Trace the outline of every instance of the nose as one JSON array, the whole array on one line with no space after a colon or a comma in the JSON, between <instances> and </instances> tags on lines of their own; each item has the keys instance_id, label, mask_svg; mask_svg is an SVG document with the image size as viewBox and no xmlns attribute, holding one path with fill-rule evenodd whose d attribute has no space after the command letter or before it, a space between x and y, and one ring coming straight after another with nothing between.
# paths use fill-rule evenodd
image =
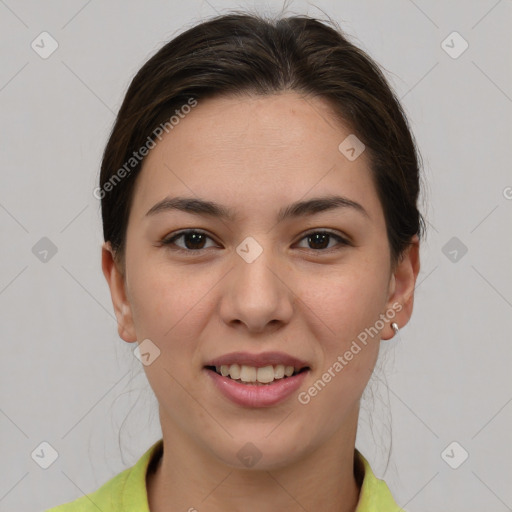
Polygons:
<instances>
[{"instance_id":1,"label":"nose","mask_svg":"<svg viewBox=\"0 0 512 512\"><path fill-rule=\"evenodd\" d=\"M265 249L254 261L246 260L237 254L235 256L235 265L223 281L223 286L220 310L220 314L224 322L231 326L243 326L249 333L260 333L266 330L274 330L289 322L293 314L296 299L293 289L292 275L290 269L274 255L270 249Z\"/></svg>"}]
</instances>

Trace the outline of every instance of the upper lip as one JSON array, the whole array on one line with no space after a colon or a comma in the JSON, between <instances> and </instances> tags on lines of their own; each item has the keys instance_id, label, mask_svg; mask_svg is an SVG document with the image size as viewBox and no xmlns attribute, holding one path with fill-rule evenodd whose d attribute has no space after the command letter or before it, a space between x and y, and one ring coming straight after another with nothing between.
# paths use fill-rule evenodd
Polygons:
<instances>
[{"instance_id":1,"label":"upper lip","mask_svg":"<svg viewBox=\"0 0 512 512\"><path fill-rule=\"evenodd\" d=\"M272 365L277 365L281 364L285 366L292 366L298 370L309 366L308 363L288 354L280 352L266 352L258 354L252 354L248 352L234 352L220 356L207 362L204 366L217 366L237 364L242 365L257 367L257 368Z\"/></svg>"}]
</instances>

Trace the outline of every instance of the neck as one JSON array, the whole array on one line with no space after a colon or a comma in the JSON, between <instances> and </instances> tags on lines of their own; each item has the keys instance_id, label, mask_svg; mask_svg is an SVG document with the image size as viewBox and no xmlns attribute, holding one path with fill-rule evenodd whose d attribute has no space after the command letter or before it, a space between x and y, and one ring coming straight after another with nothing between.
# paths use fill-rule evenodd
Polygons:
<instances>
[{"instance_id":1,"label":"neck","mask_svg":"<svg viewBox=\"0 0 512 512\"><path fill-rule=\"evenodd\" d=\"M195 443L183 433L163 429L164 449L160 459L147 477L148 499L151 512L170 512L179 511L218 512L228 510L235 512L261 512L320 510L327 512L355 512L359 496L360 484L354 474L354 450L357 421L353 427L336 433L319 448L303 456L288 466L264 470L232 468L211 455L200 451Z\"/></svg>"}]
</instances>

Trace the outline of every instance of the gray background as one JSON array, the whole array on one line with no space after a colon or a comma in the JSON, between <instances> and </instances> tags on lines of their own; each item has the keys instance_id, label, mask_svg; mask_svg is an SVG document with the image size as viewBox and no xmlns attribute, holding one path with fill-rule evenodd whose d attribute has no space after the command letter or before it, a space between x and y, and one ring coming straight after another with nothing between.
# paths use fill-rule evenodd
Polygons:
<instances>
[{"instance_id":1,"label":"gray background","mask_svg":"<svg viewBox=\"0 0 512 512\"><path fill-rule=\"evenodd\" d=\"M166 41L198 21L231 8L249 7L265 13L280 11L281 2L166 1L67 1L39 2L0 0L0 51L1 159L0 224L2 231L0 283L0 333L2 342L0 408L1 450L0 511L39 511L90 492L133 463L160 435L156 403L132 346L119 339L109 293L100 268L101 229L99 203L93 196L102 150L130 79L141 65ZM391 343L382 342L382 367L363 406L357 444L379 476L385 478L399 504L411 512L442 510L457 512L512 510L512 388L510 380L512 311L512 212L511 133L512 103L511 42L512 1L350 1L318 0L315 6L303 1L291 2L288 12L323 17L321 9L338 21L349 36L383 66L408 115L424 159L425 187L421 203L430 228L421 250L422 262L412 320ZM41 58L30 45L46 30L60 45L48 59ZM44 441L53 446L59 456L48 469L42 469L31 455ZM455 30L470 44L465 52L453 59L441 43ZM46 236L58 250L42 261L39 243ZM446 40L452 54L462 49L461 41L452 35ZM470 457L455 470L462 457L462 448ZM455 440L458 444L453 451L444 449Z\"/></svg>"}]
</instances>

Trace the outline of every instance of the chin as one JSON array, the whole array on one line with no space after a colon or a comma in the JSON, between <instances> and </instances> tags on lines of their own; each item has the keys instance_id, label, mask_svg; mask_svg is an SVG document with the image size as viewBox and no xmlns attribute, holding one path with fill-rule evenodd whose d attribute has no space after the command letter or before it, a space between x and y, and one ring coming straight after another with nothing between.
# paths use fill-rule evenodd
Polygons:
<instances>
[{"instance_id":1,"label":"chin","mask_svg":"<svg viewBox=\"0 0 512 512\"><path fill-rule=\"evenodd\" d=\"M298 450L298 446L304 445L304 437L296 438L289 436L277 435L272 439L273 434L265 438L272 429L266 429L264 434L258 433L258 435L252 436L245 431L245 435L235 436L223 445L224 450L219 450L220 446L215 447L213 451L217 458L229 467L239 469L245 469L255 471L267 471L281 469L289 466L297 461L304 456L303 450Z\"/></svg>"}]
</instances>

